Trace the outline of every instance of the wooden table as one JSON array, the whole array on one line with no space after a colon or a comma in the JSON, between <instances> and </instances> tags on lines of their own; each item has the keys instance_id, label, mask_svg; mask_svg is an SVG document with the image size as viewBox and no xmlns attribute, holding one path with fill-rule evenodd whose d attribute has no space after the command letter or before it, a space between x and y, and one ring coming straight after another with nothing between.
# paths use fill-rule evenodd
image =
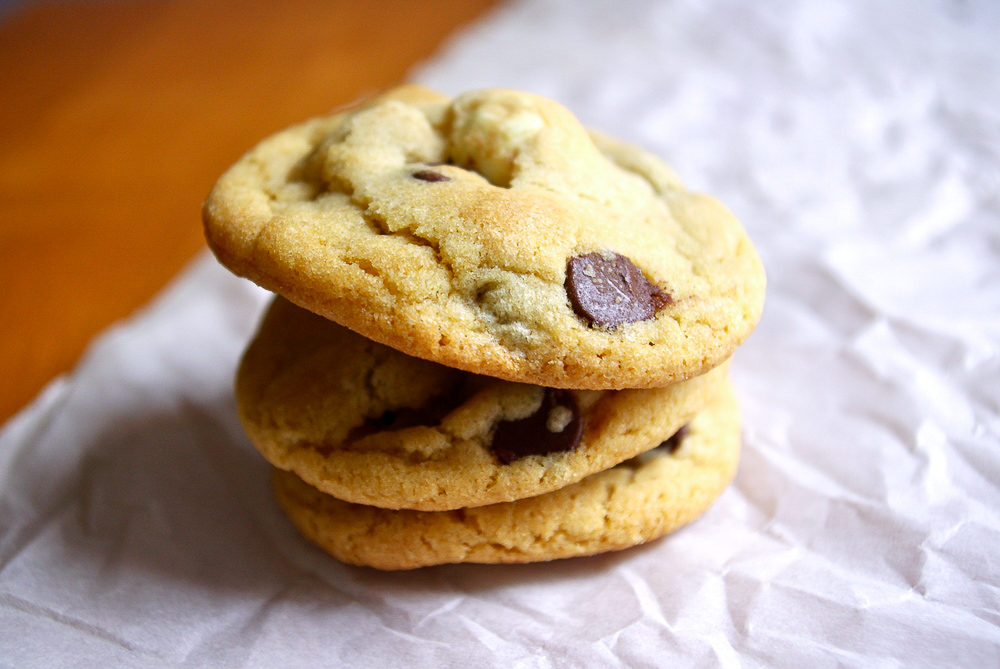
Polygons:
<instances>
[{"instance_id":1,"label":"wooden table","mask_svg":"<svg viewBox=\"0 0 1000 669\"><path fill-rule=\"evenodd\" d=\"M411 67L430 56L452 31L483 13L495 0L298 0L237 2L221 0L126 0L111 2L42 2L14 12L0 23L0 369L0 423L31 400L49 379L71 368L93 335L145 303L203 247L199 206L218 175L257 140L282 127L403 81Z\"/></svg>"}]
</instances>

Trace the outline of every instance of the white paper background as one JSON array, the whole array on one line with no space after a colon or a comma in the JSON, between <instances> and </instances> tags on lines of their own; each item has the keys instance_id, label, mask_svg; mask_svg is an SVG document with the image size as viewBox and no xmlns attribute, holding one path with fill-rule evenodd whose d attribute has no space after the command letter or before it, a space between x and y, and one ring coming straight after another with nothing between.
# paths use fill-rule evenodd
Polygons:
<instances>
[{"instance_id":1,"label":"white paper background","mask_svg":"<svg viewBox=\"0 0 1000 669\"><path fill-rule=\"evenodd\" d=\"M0 667L349 666L507 667L610 666L997 666L1000 662L1000 359L1000 3L971 2L699 2L528 0L505 6L463 35L413 77L449 93L492 85L519 87L560 99L589 124L660 152L692 187L716 194L742 217L769 270L768 302L758 330L736 355L733 373L745 409L744 454L737 480L702 520L665 540L618 554L527 566L449 566L392 575L342 566L299 539L270 500L267 467L240 433L229 388L235 363L267 296L203 257L146 311L101 336L71 376L57 381L0 432Z\"/></svg>"}]
</instances>

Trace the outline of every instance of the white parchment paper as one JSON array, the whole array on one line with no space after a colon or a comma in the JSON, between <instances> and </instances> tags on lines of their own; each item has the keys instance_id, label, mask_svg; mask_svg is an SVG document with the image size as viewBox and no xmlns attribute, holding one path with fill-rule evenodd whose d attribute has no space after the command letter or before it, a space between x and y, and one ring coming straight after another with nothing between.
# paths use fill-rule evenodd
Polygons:
<instances>
[{"instance_id":1,"label":"white parchment paper","mask_svg":"<svg viewBox=\"0 0 1000 669\"><path fill-rule=\"evenodd\" d=\"M240 432L231 395L232 370L268 296L202 256L142 313L101 335L73 373L57 381L0 431L0 667L252 667L372 666L549 667L771 666L778 667L999 666L1000 662L1000 53L1000 5L991 1L702 2L528 0L504 6L460 36L412 77L449 93L500 84L558 98L594 127L647 146L668 160L692 188L713 192L740 216L763 255L770 281L761 325L734 358L733 374L744 408L744 451L736 482L701 520L665 540L617 554L526 566L449 566L395 574L342 566L298 538L270 499L267 467Z\"/></svg>"}]
</instances>

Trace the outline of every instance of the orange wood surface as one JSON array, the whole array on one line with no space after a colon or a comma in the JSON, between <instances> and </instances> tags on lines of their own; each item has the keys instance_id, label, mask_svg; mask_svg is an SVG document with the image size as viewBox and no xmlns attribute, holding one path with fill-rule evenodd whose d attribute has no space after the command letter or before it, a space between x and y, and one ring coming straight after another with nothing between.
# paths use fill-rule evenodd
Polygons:
<instances>
[{"instance_id":1,"label":"orange wood surface","mask_svg":"<svg viewBox=\"0 0 1000 669\"><path fill-rule=\"evenodd\" d=\"M199 207L217 176L257 140L280 128L402 81L413 66L432 55L448 35L488 10L495 0L291 0L282 2L205 0L111 0L29 4L2 19L0 26L0 354L0 422L19 410L52 378L70 368L96 333L144 304L203 247Z\"/></svg>"}]
</instances>

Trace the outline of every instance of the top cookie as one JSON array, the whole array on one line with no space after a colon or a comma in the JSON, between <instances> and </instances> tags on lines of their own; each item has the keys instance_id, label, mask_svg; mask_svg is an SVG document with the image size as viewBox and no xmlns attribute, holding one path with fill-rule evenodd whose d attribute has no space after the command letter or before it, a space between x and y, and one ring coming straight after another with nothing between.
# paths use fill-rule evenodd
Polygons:
<instances>
[{"instance_id":1,"label":"top cookie","mask_svg":"<svg viewBox=\"0 0 1000 669\"><path fill-rule=\"evenodd\" d=\"M765 280L759 258L739 222L715 199L685 190L669 168L649 153L585 130L569 111L552 101L517 91L488 89L450 99L410 85L393 91L357 108L292 127L263 141L221 177L204 205L205 237L222 264L304 307L407 354L476 373L550 387L606 389L658 387L700 374L725 360L754 327L762 309Z\"/></svg>"}]
</instances>

